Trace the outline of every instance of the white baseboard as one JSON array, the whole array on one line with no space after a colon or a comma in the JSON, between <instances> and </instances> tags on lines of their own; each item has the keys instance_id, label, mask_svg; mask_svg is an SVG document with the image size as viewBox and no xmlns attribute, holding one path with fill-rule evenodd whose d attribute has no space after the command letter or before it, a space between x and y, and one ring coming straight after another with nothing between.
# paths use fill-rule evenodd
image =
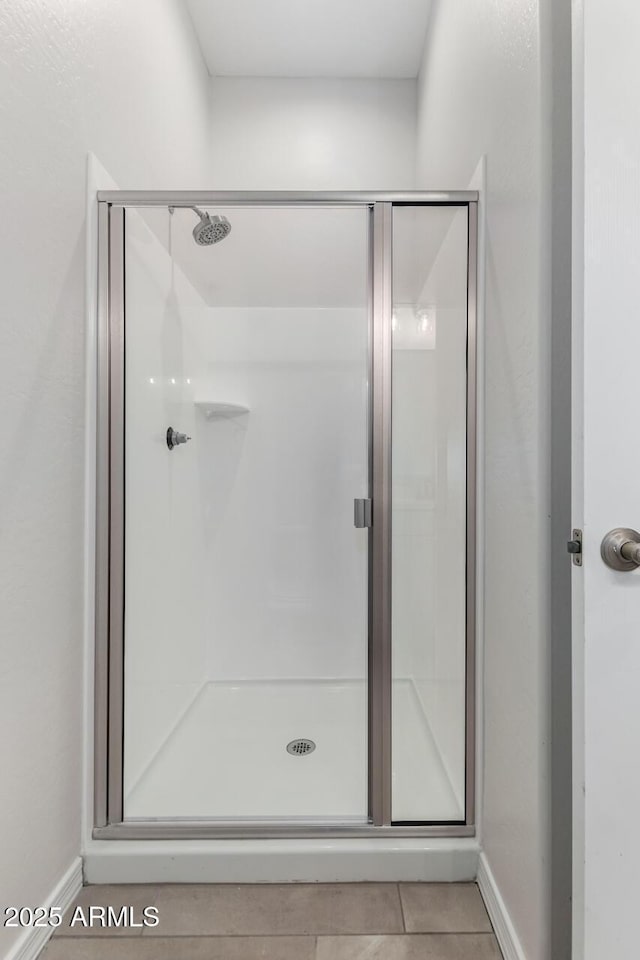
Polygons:
<instances>
[{"instance_id":1,"label":"white baseboard","mask_svg":"<svg viewBox=\"0 0 640 960\"><path fill-rule=\"evenodd\" d=\"M493 926L500 947L505 960L527 960L526 956L512 923L485 854L481 853L479 857L477 883Z\"/></svg>"},{"instance_id":2,"label":"white baseboard","mask_svg":"<svg viewBox=\"0 0 640 960\"><path fill-rule=\"evenodd\" d=\"M47 908L56 907L61 908L63 914L71 905L81 889L83 884L83 868L81 858L76 858L43 903L37 905ZM43 949L55 928L51 927L26 927L4 960L35 960Z\"/></svg>"}]
</instances>

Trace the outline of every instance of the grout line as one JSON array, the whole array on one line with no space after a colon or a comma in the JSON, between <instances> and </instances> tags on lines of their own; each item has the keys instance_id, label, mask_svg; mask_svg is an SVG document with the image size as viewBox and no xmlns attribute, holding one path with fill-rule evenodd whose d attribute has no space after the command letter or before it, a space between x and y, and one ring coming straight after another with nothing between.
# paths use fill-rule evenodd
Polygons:
<instances>
[{"instance_id":1,"label":"grout line","mask_svg":"<svg viewBox=\"0 0 640 960\"><path fill-rule=\"evenodd\" d=\"M314 939L316 942L321 939L378 937L401 938L463 937L482 937L495 938L495 933L486 931L477 932L471 931L439 931L396 933L391 932L370 931L355 933L321 933L317 934L305 933L250 933L228 934L199 934L195 933L177 934L157 934L147 935L144 939L144 943L165 940L199 939L204 940L233 939ZM110 936L106 934L89 936L71 935L66 936L58 934L52 942L62 939L69 940L106 942L122 941L139 941L142 934Z\"/></svg>"},{"instance_id":2,"label":"grout line","mask_svg":"<svg viewBox=\"0 0 640 960\"><path fill-rule=\"evenodd\" d=\"M496 939L494 932L476 932L466 931L462 932L450 931L431 931L427 932L418 932L402 934L383 933L337 934L322 934L318 935L317 939L356 939L375 937L410 939L416 939L420 938L429 940L433 938L453 937L462 938L485 938Z\"/></svg>"},{"instance_id":3,"label":"grout line","mask_svg":"<svg viewBox=\"0 0 640 960\"><path fill-rule=\"evenodd\" d=\"M400 907L403 929L403 931L406 935L407 931L406 922L404 908L400 886L400 882L397 882L396 885Z\"/></svg>"}]
</instances>

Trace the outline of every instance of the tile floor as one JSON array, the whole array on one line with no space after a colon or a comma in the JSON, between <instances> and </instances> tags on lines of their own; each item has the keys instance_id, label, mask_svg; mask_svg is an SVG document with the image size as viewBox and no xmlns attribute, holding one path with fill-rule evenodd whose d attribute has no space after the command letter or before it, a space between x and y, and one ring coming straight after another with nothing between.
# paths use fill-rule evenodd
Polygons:
<instances>
[{"instance_id":1,"label":"tile floor","mask_svg":"<svg viewBox=\"0 0 640 960\"><path fill-rule=\"evenodd\" d=\"M501 960L501 955L476 884L354 883L350 884L168 885L86 886L41 955L41 960ZM160 920L156 927L116 928L69 926L77 904L83 907L83 916L88 916L88 907L132 907L135 920L139 923L144 906L156 906Z\"/></svg>"}]
</instances>

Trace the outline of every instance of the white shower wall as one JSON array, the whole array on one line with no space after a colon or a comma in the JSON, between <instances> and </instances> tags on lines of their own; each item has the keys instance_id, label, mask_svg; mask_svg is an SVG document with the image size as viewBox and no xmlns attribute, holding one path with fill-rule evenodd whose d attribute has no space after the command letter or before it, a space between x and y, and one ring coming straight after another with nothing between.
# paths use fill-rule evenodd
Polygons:
<instances>
[{"instance_id":1,"label":"white shower wall","mask_svg":"<svg viewBox=\"0 0 640 960\"><path fill-rule=\"evenodd\" d=\"M141 213L126 211L126 283L125 560L125 784L129 790L147 767L207 679L204 616L206 542L204 535L205 506L199 487L198 461L189 448L169 451L166 444L167 426L195 436L197 424L193 398L195 375L201 351L192 317L206 306L168 252L169 210L162 208Z\"/></svg>"},{"instance_id":2,"label":"white shower wall","mask_svg":"<svg viewBox=\"0 0 640 960\"><path fill-rule=\"evenodd\" d=\"M206 581L208 674L211 680L286 678L365 678L367 651L367 533L353 526L353 498L367 496L367 317L366 308L250 307L246 308L212 308L203 315L199 333L203 349L196 393L201 399L242 404L249 412L240 416L207 419L199 412L198 430L201 495L205 509Z\"/></svg>"}]
</instances>

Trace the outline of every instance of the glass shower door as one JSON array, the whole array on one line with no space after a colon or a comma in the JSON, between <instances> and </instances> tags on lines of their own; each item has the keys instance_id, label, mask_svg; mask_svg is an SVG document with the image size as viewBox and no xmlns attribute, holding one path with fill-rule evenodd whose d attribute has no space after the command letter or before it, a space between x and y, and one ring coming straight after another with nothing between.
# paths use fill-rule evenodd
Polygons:
<instances>
[{"instance_id":1,"label":"glass shower door","mask_svg":"<svg viewBox=\"0 0 640 960\"><path fill-rule=\"evenodd\" d=\"M468 314L469 216L467 207L405 205L393 208L392 414L393 446L391 460L392 486L392 752L393 762L392 817L393 823L464 822L468 805L466 753L467 729L467 658L471 637L467 621L473 622L473 494L473 409L469 408L468 376L472 376L475 364Z\"/></svg>"},{"instance_id":2,"label":"glass shower door","mask_svg":"<svg viewBox=\"0 0 640 960\"><path fill-rule=\"evenodd\" d=\"M369 497L369 210L367 206L317 206L221 207L199 213L187 207L125 210L125 310L124 819L366 822L368 814L367 762L368 534L353 525L353 499ZM207 214L226 217L232 230L219 242L201 247L192 232Z\"/></svg>"}]
</instances>

